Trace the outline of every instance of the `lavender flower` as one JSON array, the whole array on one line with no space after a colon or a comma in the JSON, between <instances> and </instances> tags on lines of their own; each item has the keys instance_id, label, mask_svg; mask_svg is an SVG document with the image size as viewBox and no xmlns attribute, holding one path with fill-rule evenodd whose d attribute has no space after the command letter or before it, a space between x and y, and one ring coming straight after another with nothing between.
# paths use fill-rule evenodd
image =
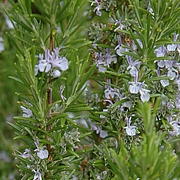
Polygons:
<instances>
[{"instance_id":1,"label":"lavender flower","mask_svg":"<svg viewBox=\"0 0 180 180\"><path fill-rule=\"evenodd\" d=\"M170 44L168 45L167 46L167 50L170 51L175 51L178 45L179 44ZM173 38L174 42L176 42L179 35L179 34L174 33L174 40Z\"/></svg>"},{"instance_id":2,"label":"lavender flower","mask_svg":"<svg viewBox=\"0 0 180 180\"><path fill-rule=\"evenodd\" d=\"M169 84L169 80L160 80L161 85L164 87L168 86Z\"/></svg>"},{"instance_id":3,"label":"lavender flower","mask_svg":"<svg viewBox=\"0 0 180 180\"><path fill-rule=\"evenodd\" d=\"M160 47L156 49L155 49L154 53L155 52L156 57L163 57L167 54L167 50L164 46L164 45Z\"/></svg>"},{"instance_id":4,"label":"lavender flower","mask_svg":"<svg viewBox=\"0 0 180 180\"><path fill-rule=\"evenodd\" d=\"M144 102L149 101L150 97L150 93L149 95L150 90L148 90L142 87L148 86L143 82L137 82L136 80L133 82L129 82L129 84L131 84L129 87L130 92L133 94L137 94L139 92L141 96L140 97L143 103Z\"/></svg>"},{"instance_id":5,"label":"lavender flower","mask_svg":"<svg viewBox=\"0 0 180 180\"><path fill-rule=\"evenodd\" d=\"M180 123L177 121L174 121L170 122L170 123L173 129L172 130L171 132L170 130L170 134L174 136L175 135L176 136L180 135Z\"/></svg>"},{"instance_id":6,"label":"lavender flower","mask_svg":"<svg viewBox=\"0 0 180 180\"><path fill-rule=\"evenodd\" d=\"M129 87L129 91L133 94L137 94L139 92L140 88L140 82L129 82L130 86Z\"/></svg>"},{"instance_id":7,"label":"lavender flower","mask_svg":"<svg viewBox=\"0 0 180 180\"><path fill-rule=\"evenodd\" d=\"M105 63L106 61L108 65L112 63L112 62L117 63L117 59L115 55L111 55L110 53L110 49L108 48L105 49L106 52L104 60L105 58Z\"/></svg>"},{"instance_id":8,"label":"lavender flower","mask_svg":"<svg viewBox=\"0 0 180 180\"><path fill-rule=\"evenodd\" d=\"M165 61L163 60L157 60L153 62L157 63L158 67L160 68L164 68L165 66Z\"/></svg>"},{"instance_id":9,"label":"lavender flower","mask_svg":"<svg viewBox=\"0 0 180 180\"><path fill-rule=\"evenodd\" d=\"M177 109L180 109L180 92L178 95L177 93L175 105Z\"/></svg>"},{"instance_id":10,"label":"lavender flower","mask_svg":"<svg viewBox=\"0 0 180 180\"><path fill-rule=\"evenodd\" d=\"M119 25L118 26L114 31L115 33L119 28L119 30L123 30L124 26L121 22L122 21L118 20L120 21L116 20L115 25Z\"/></svg>"},{"instance_id":11,"label":"lavender flower","mask_svg":"<svg viewBox=\"0 0 180 180\"><path fill-rule=\"evenodd\" d=\"M119 56L123 56L125 55L121 53L126 52L129 50L126 48L124 48L121 40L121 36L119 34L117 37L118 41L118 44L115 48L116 52Z\"/></svg>"},{"instance_id":12,"label":"lavender flower","mask_svg":"<svg viewBox=\"0 0 180 180\"><path fill-rule=\"evenodd\" d=\"M161 85L164 87L168 86L169 84L169 80L167 79L163 79L165 80L160 80ZM159 67L156 71L157 75L160 76L160 70ZM165 76L167 75L162 75Z\"/></svg>"},{"instance_id":13,"label":"lavender flower","mask_svg":"<svg viewBox=\"0 0 180 180\"><path fill-rule=\"evenodd\" d=\"M110 49L108 48L106 48L105 51L106 52L104 56L103 56L102 52L98 53L97 51L95 54L96 64L98 68L99 72L105 72L112 62L117 63L117 60L115 55L111 55L110 53Z\"/></svg>"},{"instance_id":14,"label":"lavender flower","mask_svg":"<svg viewBox=\"0 0 180 180\"><path fill-rule=\"evenodd\" d=\"M128 71L130 68L130 75L134 77L138 75L138 70L140 66L141 62L137 60L135 61L133 61L131 56L127 55L126 57L129 65L127 68Z\"/></svg>"},{"instance_id":15,"label":"lavender flower","mask_svg":"<svg viewBox=\"0 0 180 180\"><path fill-rule=\"evenodd\" d=\"M51 74L52 77L56 78L60 77L61 73L60 71L56 69L57 70L54 70Z\"/></svg>"},{"instance_id":16,"label":"lavender flower","mask_svg":"<svg viewBox=\"0 0 180 180\"><path fill-rule=\"evenodd\" d=\"M50 75L55 78L56 78L60 77L61 74L60 70L63 71L67 70L68 68L68 60L64 57L59 57L59 52L60 48L55 48L53 52L51 53L50 54L50 50L46 50L45 54L45 58L43 54L39 54L39 64L35 66L35 75L37 75L39 70L39 72L45 72L47 73L51 71L51 73Z\"/></svg>"},{"instance_id":17,"label":"lavender flower","mask_svg":"<svg viewBox=\"0 0 180 180\"><path fill-rule=\"evenodd\" d=\"M46 73L50 71L51 67L50 60L50 55L51 57L49 50L47 50L45 54L45 60L43 54L39 54L39 61L38 70L41 72L46 72Z\"/></svg>"},{"instance_id":18,"label":"lavender flower","mask_svg":"<svg viewBox=\"0 0 180 180\"><path fill-rule=\"evenodd\" d=\"M0 35L0 52L4 51L5 48L4 47L3 39Z\"/></svg>"},{"instance_id":19,"label":"lavender flower","mask_svg":"<svg viewBox=\"0 0 180 180\"><path fill-rule=\"evenodd\" d=\"M4 51L5 48L4 47L3 39L0 35L0 52Z\"/></svg>"},{"instance_id":20,"label":"lavender flower","mask_svg":"<svg viewBox=\"0 0 180 180\"><path fill-rule=\"evenodd\" d=\"M67 70L68 68L68 62L66 58L64 57L59 57L59 52L60 48L55 48L53 52L52 53L51 61L53 69L54 68L58 68L63 71Z\"/></svg>"},{"instance_id":21,"label":"lavender flower","mask_svg":"<svg viewBox=\"0 0 180 180\"><path fill-rule=\"evenodd\" d=\"M127 124L128 125L123 128L127 130L126 131L127 135L131 136L135 136L136 134L136 126L132 126L130 125L131 121L131 117L129 118L126 117Z\"/></svg>"},{"instance_id":22,"label":"lavender flower","mask_svg":"<svg viewBox=\"0 0 180 180\"><path fill-rule=\"evenodd\" d=\"M150 91L146 89L142 88L140 88L140 92L141 96L140 97L142 101L142 102L146 102L149 101L150 97L149 91L150 93Z\"/></svg>"},{"instance_id":23,"label":"lavender flower","mask_svg":"<svg viewBox=\"0 0 180 180\"><path fill-rule=\"evenodd\" d=\"M107 99L111 99L111 97L114 98L115 92L113 88L110 87L112 86L108 86L105 90L104 92L106 100Z\"/></svg>"},{"instance_id":24,"label":"lavender flower","mask_svg":"<svg viewBox=\"0 0 180 180\"><path fill-rule=\"evenodd\" d=\"M88 118L88 122L90 125L90 130L95 130L97 135L98 133L101 138L106 138L108 136L108 132L104 130L102 130L102 128L99 124L98 126L89 119Z\"/></svg>"},{"instance_id":25,"label":"lavender flower","mask_svg":"<svg viewBox=\"0 0 180 180\"><path fill-rule=\"evenodd\" d=\"M37 149L33 150L36 152L37 152L37 156L41 159L49 158L48 157L49 153L48 152L45 148L45 146L41 147L39 147L39 142L37 138L36 138L35 142L34 142L37 148Z\"/></svg>"},{"instance_id":26,"label":"lavender flower","mask_svg":"<svg viewBox=\"0 0 180 180\"><path fill-rule=\"evenodd\" d=\"M24 153L20 156L26 159L27 157L28 159L33 157L32 156L30 153L30 150L29 149L25 149Z\"/></svg>"},{"instance_id":27,"label":"lavender flower","mask_svg":"<svg viewBox=\"0 0 180 180\"><path fill-rule=\"evenodd\" d=\"M102 7L100 3L99 4L98 0L94 0L94 2L92 2L91 6L94 4L98 5L94 8L94 10L93 11L99 16L103 15L102 14L100 10L102 9Z\"/></svg>"},{"instance_id":28,"label":"lavender flower","mask_svg":"<svg viewBox=\"0 0 180 180\"><path fill-rule=\"evenodd\" d=\"M25 106L20 106L23 112L23 117L31 118L33 115L32 111L28 108L23 107Z\"/></svg>"},{"instance_id":29,"label":"lavender flower","mask_svg":"<svg viewBox=\"0 0 180 180\"><path fill-rule=\"evenodd\" d=\"M40 170L33 170L34 174L34 176L33 180L42 180L42 177L40 172L38 171Z\"/></svg>"}]
</instances>

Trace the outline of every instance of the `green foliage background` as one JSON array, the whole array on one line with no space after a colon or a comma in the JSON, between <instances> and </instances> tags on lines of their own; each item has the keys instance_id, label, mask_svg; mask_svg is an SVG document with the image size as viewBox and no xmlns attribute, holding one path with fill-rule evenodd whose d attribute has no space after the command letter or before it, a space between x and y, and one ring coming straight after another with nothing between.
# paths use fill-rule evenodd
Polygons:
<instances>
[{"instance_id":1,"label":"green foliage background","mask_svg":"<svg viewBox=\"0 0 180 180\"><path fill-rule=\"evenodd\" d=\"M14 179L20 179L19 173L16 166L18 161L14 157L13 150L21 145L18 140L14 141L14 131L6 122L10 122L14 123L13 117L16 115L20 115L23 113L17 103L20 99L16 96L16 92L27 92L27 89L25 87L9 78L17 76L14 64L16 64L18 60L17 56L16 56L18 52L16 48L14 43L10 37L14 30L9 28L6 22L5 13L4 9L8 10L13 17L14 12L15 13L13 8L8 1L0 0L0 36L3 37L5 49L4 51L0 52L0 142L0 180ZM81 23L81 27L75 27L79 29L75 34L71 35L71 40L68 36L69 31L67 30L72 28L66 26L68 22L64 22L65 27L64 32L65 33L63 39L67 46L68 46L67 40L73 44L71 51L73 54L75 60L77 56L83 58L87 56L87 47L81 48L85 45L90 43L84 41L87 36L87 30L90 24L90 20L85 22L82 22L82 15L85 11L83 10L89 10L89 4L86 0L80 2L83 4L83 8L79 9L77 7L77 12L74 20L78 25L80 21ZM22 49L27 45L23 46L19 45L19 51L26 51L26 49ZM38 14L40 12L34 7L29 11L33 11ZM74 77L69 76L70 81L68 82L74 81ZM55 86L58 90L60 85L56 82ZM27 48L35 45L33 42L32 44L28 44ZM36 37L37 45L41 40ZM42 47L37 46L39 53ZM61 39L62 37L57 38L57 39L57 44L59 44L58 39ZM44 37L49 36L45 32ZM73 1L70 10L71 12L73 5ZM39 1L35 1L38 3L44 3ZM64 16L59 15L60 19ZM64 18L68 15L65 13ZM31 43L31 39L29 39L29 43ZM42 19L43 22L46 19ZM48 46L45 43L44 46ZM31 26L27 26L27 28ZM45 28L49 27L42 27Z\"/></svg>"}]
</instances>

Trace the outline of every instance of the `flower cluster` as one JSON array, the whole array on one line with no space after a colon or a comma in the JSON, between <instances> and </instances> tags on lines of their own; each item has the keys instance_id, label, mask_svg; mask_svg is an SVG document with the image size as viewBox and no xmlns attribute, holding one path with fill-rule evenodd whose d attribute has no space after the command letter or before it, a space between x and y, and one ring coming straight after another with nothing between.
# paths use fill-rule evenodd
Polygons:
<instances>
[{"instance_id":1,"label":"flower cluster","mask_svg":"<svg viewBox=\"0 0 180 180\"><path fill-rule=\"evenodd\" d=\"M64 57L60 57L59 54L60 48L55 48L51 53L49 49L46 50L45 55L45 57L43 54L39 54L38 58L39 58L38 66L37 64L35 67L35 75L37 75L39 71L40 72L50 73L48 74L54 78L57 78L61 76L61 71L64 71L68 69L68 60Z\"/></svg>"},{"instance_id":2,"label":"flower cluster","mask_svg":"<svg viewBox=\"0 0 180 180\"><path fill-rule=\"evenodd\" d=\"M113 10L112 11L117 7L117 3L116 0L110 0L112 1L106 0L94 0L91 4L91 6L95 6L94 10L93 11L97 14L95 15L102 16L102 14L101 10L109 11Z\"/></svg>"},{"instance_id":3,"label":"flower cluster","mask_svg":"<svg viewBox=\"0 0 180 180\"><path fill-rule=\"evenodd\" d=\"M90 126L90 130L95 130L97 135L98 133L101 138L106 138L108 136L108 132L104 130L101 129L103 128L99 125L97 125L94 123L89 119L88 118L88 122Z\"/></svg>"},{"instance_id":4,"label":"flower cluster","mask_svg":"<svg viewBox=\"0 0 180 180\"><path fill-rule=\"evenodd\" d=\"M45 148L44 146L42 147L39 146L39 143L38 138L36 138L34 143L36 147L37 148L33 151L37 153L36 156L33 152L32 154L30 149L25 149L24 154L23 152L20 156L25 159L28 159L30 162L30 164L27 164L27 168L32 170L34 173L34 180L42 180L41 172L40 171L39 166L41 162L43 159L47 159L49 155L49 153Z\"/></svg>"},{"instance_id":5,"label":"flower cluster","mask_svg":"<svg viewBox=\"0 0 180 180\"><path fill-rule=\"evenodd\" d=\"M98 68L99 72L105 72L112 62L115 64L117 63L117 59L115 55L111 55L110 50L111 49L107 48L105 49L105 53L103 56L102 52L98 53L97 51L95 54L95 58L94 56L96 63L96 64Z\"/></svg>"}]
</instances>

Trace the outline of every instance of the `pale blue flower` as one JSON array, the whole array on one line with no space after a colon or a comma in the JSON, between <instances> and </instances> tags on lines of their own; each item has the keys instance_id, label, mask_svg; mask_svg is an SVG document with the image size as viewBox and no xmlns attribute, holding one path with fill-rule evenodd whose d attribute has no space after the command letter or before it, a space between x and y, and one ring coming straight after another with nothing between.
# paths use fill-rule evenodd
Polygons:
<instances>
[{"instance_id":1,"label":"pale blue flower","mask_svg":"<svg viewBox=\"0 0 180 180\"><path fill-rule=\"evenodd\" d=\"M103 128L99 125L97 125L94 123L89 119L88 118L88 122L90 125L90 130L95 130L97 135L98 133L101 138L106 138L108 136L108 132L104 130L101 129Z\"/></svg>"},{"instance_id":2,"label":"pale blue flower","mask_svg":"<svg viewBox=\"0 0 180 180\"><path fill-rule=\"evenodd\" d=\"M0 35L0 52L4 51L5 49L3 41L3 39Z\"/></svg>"},{"instance_id":3,"label":"pale blue flower","mask_svg":"<svg viewBox=\"0 0 180 180\"><path fill-rule=\"evenodd\" d=\"M51 70L50 57L50 53L48 49L45 54L45 60L43 54L39 54L39 59L38 70L41 72L46 72L46 73L50 71Z\"/></svg>"},{"instance_id":4,"label":"pale blue flower","mask_svg":"<svg viewBox=\"0 0 180 180\"><path fill-rule=\"evenodd\" d=\"M94 10L93 11L99 16L103 15L102 14L100 10L102 9L102 7L100 3L99 4L98 0L94 0L94 2L92 2L91 6L94 4L98 5L94 8Z\"/></svg>"},{"instance_id":5,"label":"pale blue flower","mask_svg":"<svg viewBox=\"0 0 180 180\"><path fill-rule=\"evenodd\" d=\"M130 92L133 94L137 94L139 92L140 88L140 83L138 82L129 82L130 86L129 87Z\"/></svg>"},{"instance_id":6,"label":"pale blue flower","mask_svg":"<svg viewBox=\"0 0 180 180\"><path fill-rule=\"evenodd\" d=\"M164 46L164 45L160 47L156 49L155 49L154 53L155 52L156 57L163 57L167 54L167 50Z\"/></svg>"},{"instance_id":7,"label":"pale blue flower","mask_svg":"<svg viewBox=\"0 0 180 180\"><path fill-rule=\"evenodd\" d=\"M124 56L123 52L127 52L129 50L127 48L123 47L122 40L121 41L121 36L119 35L117 36L118 44L115 48L116 52L119 56Z\"/></svg>"},{"instance_id":8,"label":"pale blue flower","mask_svg":"<svg viewBox=\"0 0 180 180\"><path fill-rule=\"evenodd\" d=\"M43 54L39 54L39 64L35 66L35 75L37 75L39 70L39 72L45 72L47 72L45 73L51 72L51 76L55 78L58 78L61 74L60 70L63 71L67 70L68 68L68 61L65 57L61 57L59 56L59 52L60 48L55 48L53 52L51 54L49 49L48 48L45 52L45 58Z\"/></svg>"},{"instance_id":9,"label":"pale blue flower","mask_svg":"<svg viewBox=\"0 0 180 180\"><path fill-rule=\"evenodd\" d=\"M165 67L165 61L163 60L157 60L153 62L157 63L155 62L157 62L158 67L163 68Z\"/></svg>"},{"instance_id":10,"label":"pale blue flower","mask_svg":"<svg viewBox=\"0 0 180 180\"><path fill-rule=\"evenodd\" d=\"M106 61L108 65L112 63L112 62L117 63L117 59L115 55L111 55L110 53L110 49L108 48L105 49L106 53L104 59L105 59L105 63Z\"/></svg>"},{"instance_id":11,"label":"pale blue flower","mask_svg":"<svg viewBox=\"0 0 180 180\"><path fill-rule=\"evenodd\" d=\"M131 124L131 117L129 118L126 117L127 126L124 127L124 128L126 131L127 135L131 136L135 136L136 134L136 126L133 126L129 125Z\"/></svg>"},{"instance_id":12,"label":"pale blue flower","mask_svg":"<svg viewBox=\"0 0 180 180\"><path fill-rule=\"evenodd\" d=\"M175 105L177 109L180 109L180 93L176 95L176 100Z\"/></svg>"},{"instance_id":13,"label":"pale blue flower","mask_svg":"<svg viewBox=\"0 0 180 180\"><path fill-rule=\"evenodd\" d=\"M108 88L107 86L104 92L106 100L107 99L109 99L114 98L115 92L113 88L110 87L112 86L108 86Z\"/></svg>"},{"instance_id":14,"label":"pale blue flower","mask_svg":"<svg viewBox=\"0 0 180 180\"><path fill-rule=\"evenodd\" d=\"M123 103L122 102L121 109L122 110L124 110L126 107L127 109L128 107L129 111L132 106L132 102L131 101L127 101Z\"/></svg>"},{"instance_id":15,"label":"pale blue flower","mask_svg":"<svg viewBox=\"0 0 180 180\"><path fill-rule=\"evenodd\" d=\"M42 177L40 172L38 171L40 170L33 170L34 174L34 176L33 180L42 180Z\"/></svg>"},{"instance_id":16,"label":"pale blue flower","mask_svg":"<svg viewBox=\"0 0 180 180\"><path fill-rule=\"evenodd\" d=\"M5 20L7 25L9 29L14 29L14 27L8 16L7 15L3 15L5 16ZM16 24L15 22L12 23Z\"/></svg>"},{"instance_id":17,"label":"pale blue flower","mask_svg":"<svg viewBox=\"0 0 180 180\"><path fill-rule=\"evenodd\" d=\"M102 54L102 52L96 52L95 54L96 64L98 68L99 72L105 72L112 62L116 63L117 61L117 59L115 55L111 55L110 50L111 49L107 48L105 50L105 55Z\"/></svg>"},{"instance_id":18,"label":"pale blue flower","mask_svg":"<svg viewBox=\"0 0 180 180\"><path fill-rule=\"evenodd\" d=\"M118 26L114 31L115 33L119 28L119 30L123 30L124 26L121 22L120 20L116 20L115 25L119 25Z\"/></svg>"},{"instance_id":19,"label":"pale blue flower","mask_svg":"<svg viewBox=\"0 0 180 180\"><path fill-rule=\"evenodd\" d=\"M170 131L170 134L174 136L175 135L176 136L180 135L180 123L177 121L172 121L173 122L170 122L171 127L172 125L172 131Z\"/></svg>"},{"instance_id":20,"label":"pale blue flower","mask_svg":"<svg viewBox=\"0 0 180 180\"><path fill-rule=\"evenodd\" d=\"M27 157L28 159L33 157L32 156L30 153L30 150L29 149L25 149L24 153L20 156L26 159Z\"/></svg>"},{"instance_id":21,"label":"pale blue flower","mask_svg":"<svg viewBox=\"0 0 180 180\"><path fill-rule=\"evenodd\" d=\"M137 60L135 61L133 61L131 56L127 55L126 58L128 62L129 66L128 65L127 70L131 70L129 71L131 76L136 77L134 76L138 76L138 70L140 66L141 62Z\"/></svg>"},{"instance_id":22,"label":"pale blue flower","mask_svg":"<svg viewBox=\"0 0 180 180\"><path fill-rule=\"evenodd\" d=\"M169 84L169 80L167 79L165 80L160 80L161 85L164 87L168 86Z\"/></svg>"},{"instance_id":23,"label":"pale blue flower","mask_svg":"<svg viewBox=\"0 0 180 180\"><path fill-rule=\"evenodd\" d=\"M176 72L178 73L178 71L177 70L173 68L169 68L167 74L168 77L170 77L170 80L174 80L175 79L177 75Z\"/></svg>"},{"instance_id":24,"label":"pale blue flower","mask_svg":"<svg viewBox=\"0 0 180 180\"><path fill-rule=\"evenodd\" d=\"M23 112L23 117L31 118L33 115L32 111L28 108L23 107L25 106L20 106Z\"/></svg>"},{"instance_id":25,"label":"pale blue flower","mask_svg":"<svg viewBox=\"0 0 180 180\"><path fill-rule=\"evenodd\" d=\"M150 97L149 91L150 93L150 91L146 89L142 88L141 87L140 92L141 96L140 97L142 101L142 102L146 102L149 101Z\"/></svg>"},{"instance_id":26,"label":"pale blue flower","mask_svg":"<svg viewBox=\"0 0 180 180\"><path fill-rule=\"evenodd\" d=\"M168 86L169 84L169 80L167 79L163 79L165 80L160 80L161 85L164 87ZM160 77L160 71L159 67L156 71L158 77L159 75ZM163 75L165 77L168 75Z\"/></svg>"},{"instance_id":27,"label":"pale blue flower","mask_svg":"<svg viewBox=\"0 0 180 180\"><path fill-rule=\"evenodd\" d=\"M101 138L106 138L108 136L108 132L104 130L103 131L101 126L98 126L98 130L96 131L97 135L98 133Z\"/></svg>"},{"instance_id":28,"label":"pale blue flower","mask_svg":"<svg viewBox=\"0 0 180 180\"><path fill-rule=\"evenodd\" d=\"M33 150L36 152L37 152L37 156L41 159L43 159L48 158L49 152L45 149L46 147L45 146L41 147L39 147L39 142L37 138L36 138L35 142L34 142L36 146L37 149Z\"/></svg>"},{"instance_id":29,"label":"pale blue flower","mask_svg":"<svg viewBox=\"0 0 180 180\"><path fill-rule=\"evenodd\" d=\"M179 44L170 44L168 45L167 46L167 50L170 51L175 51L178 45ZM176 42L179 35L179 34L174 33L174 37L173 41Z\"/></svg>"},{"instance_id":30,"label":"pale blue flower","mask_svg":"<svg viewBox=\"0 0 180 180\"><path fill-rule=\"evenodd\" d=\"M124 56L123 52L127 52L128 50L129 49L125 48L122 46L117 45L115 49L117 54L120 56Z\"/></svg>"},{"instance_id":31,"label":"pale blue flower","mask_svg":"<svg viewBox=\"0 0 180 180\"><path fill-rule=\"evenodd\" d=\"M170 68L174 67L175 66L176 66L177 61L173 60L164 60L165 66L167 69Z\"/></svg>"},{"instance_id":32,"label":"pale blue flower","mask_svg":"<svg viewBox=\"0 0 180 180\"><path fill-rule=\"evenodd\" d=\"M56 78L60 77L61 73L60 71L56 69L57 70L53 70L53 72L51 74L52 77Z\"/></svg>"}]
</instances>

